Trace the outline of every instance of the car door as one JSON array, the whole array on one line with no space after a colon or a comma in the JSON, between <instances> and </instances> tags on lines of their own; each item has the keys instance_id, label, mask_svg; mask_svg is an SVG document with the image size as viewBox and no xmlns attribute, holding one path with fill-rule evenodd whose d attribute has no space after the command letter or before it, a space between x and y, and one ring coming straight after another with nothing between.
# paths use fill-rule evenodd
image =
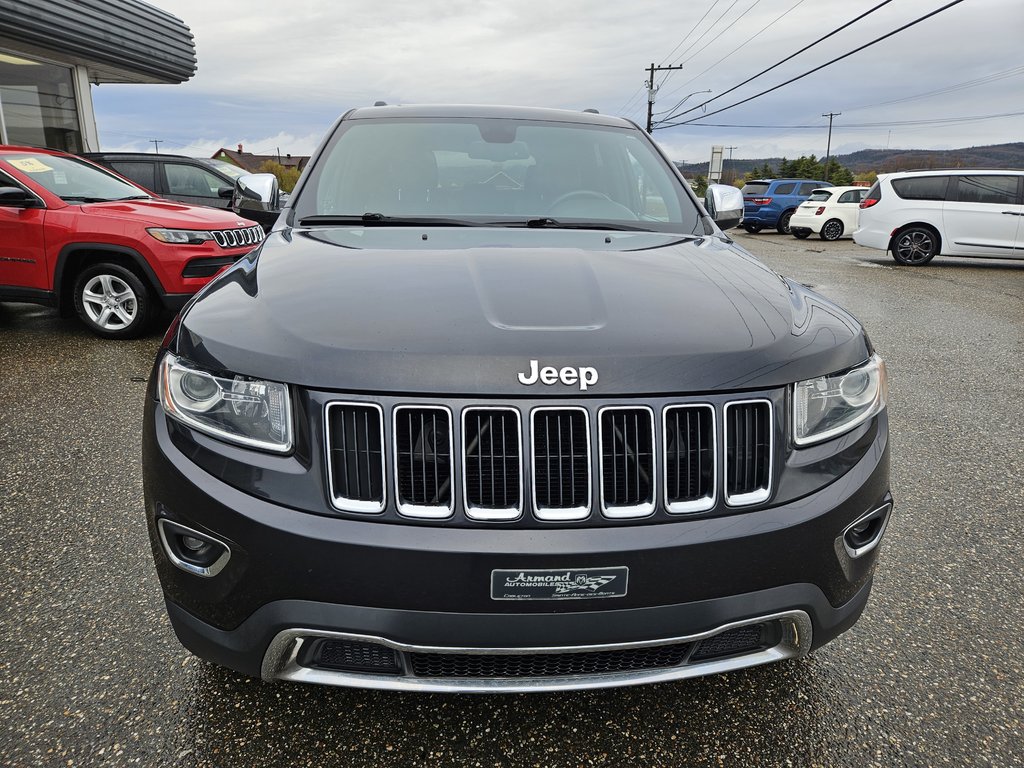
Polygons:
<instances>
[{"instance_id":1,"label":"car door","mask_svg":"<svg viewBox=\"0 0 1024 768\"><path fill-rule=\"evenodd\" d=\"M227 208L230 204L230 191L232 186L213 173L196 165L172 161L164 161L163 167L166 192L165 196L171 199L191 204L222 208ZM225 197L220 195L224 189L228 190Z\"/></svg>"},{"instance_id":2,"label":"car door","mask_svg":"<svg viewBox=\"0 0 1024 768\"><path fill-rule=\"evenodd\" d=\"M0 203L0 293L9 288L42 291L50 289L50 275L45 252L44 227L46 212L40 201L39 207L29 208ZM26 189L25 185L18 182L12 177L0 171L0 186Z\"/></svg>"},{"instance_id":3,"label":"car door","mask_svg":"<svg viewBox=\"0 0 1024 768\"><path fill-rule=\"evenodd\" d=\"M858 222L859 206L867 191L866 187L861 189L849 190L842 193L835 202L835 210L834 217L839 219L843 222L844 228L844 233L851 234L855 229Z\"/></svg>"},{"instance_id":4,"label":"car door","mask_svg":"<svg viewBox=\"0 0 1024 768\"><path fill-rule=\"evenodd\" d=\"M1021 203L1020 176L1011 174L989 174L980 173L955 176L943 207L944 242L943 252L950 255L982 256L997 258L1005 258L1024 255L1019 252L1018 235L1024 207Z\"/></svg>"}]
</instances>

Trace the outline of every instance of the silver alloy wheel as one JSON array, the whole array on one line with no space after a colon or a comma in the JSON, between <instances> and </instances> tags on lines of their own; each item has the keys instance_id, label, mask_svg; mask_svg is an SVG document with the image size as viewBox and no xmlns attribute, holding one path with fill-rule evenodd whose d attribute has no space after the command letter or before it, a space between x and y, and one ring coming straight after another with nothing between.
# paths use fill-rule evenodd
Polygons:
<instances>
[{"instance_id":1,"label":"silver alloy wheel","mask_svg":"<svg viewBox=\"0 0 1024 768\"><path fill-rule=\"evenodd\" d=\"M82 289L81 298L82 306L89 319L101 329L109 331L117 331L125 329L136 320L139 308L137 296L130 286L119 277L108 274L98 274L91 278Z\"/></svg>"},{"instance_id":2,"label":"silver alloy wheel","mask_svg":"<svg viewBox=\"0 0 1024 768\"><path fill-rule=\"evenodd\" d=\"M935 242L931 234L924 229L914 228L900 235L895 246L896 253L904 263L913 264L925 263L934 256Z\"/></svg>"}]
</instances>

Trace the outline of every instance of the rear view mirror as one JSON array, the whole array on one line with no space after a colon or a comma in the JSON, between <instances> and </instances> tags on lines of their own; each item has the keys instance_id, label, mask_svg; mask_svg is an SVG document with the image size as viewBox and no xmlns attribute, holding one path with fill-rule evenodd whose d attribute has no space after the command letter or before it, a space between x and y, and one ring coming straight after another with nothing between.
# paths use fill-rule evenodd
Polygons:
<instances>
[{"instance_id":1,"label":"rear view mirror","mask_svg":"<svg viewBox=\"0 0 1024 768\"><path fill-rule=\"evenodd\" d=\"M231 199L231 209L240 214L244 211L253 212L277 212L280 207L280 194L277 178L272 174L248 174L240 177L235 181L235 185Z\"/></svg>"},{"instance_id":2,"label":"rear view mirror","mask_svg":"<svg viewBox=\"0 0 1024 768\"><path fill-rule=\"evenodd\" d=\"M483 159L497 162L528 159L530 155L527 145L521 141L515 141L504 143L498 143L483 141L477 141L470 144L469 157L473 159Z\"/></svg>"},{"instance_id":3,"label":"rear view mirror","mask_svg":"<svg viewBox=\"0 0 1024 768\"><path fill-rule=\"evenodd\" d=\"M708 187L705 196L705 207L708 213L718 226L723 230L734 227L742 221L744 202L742 192L737 188L729 185L713 184Z\"/></svg>"}]
</instances>

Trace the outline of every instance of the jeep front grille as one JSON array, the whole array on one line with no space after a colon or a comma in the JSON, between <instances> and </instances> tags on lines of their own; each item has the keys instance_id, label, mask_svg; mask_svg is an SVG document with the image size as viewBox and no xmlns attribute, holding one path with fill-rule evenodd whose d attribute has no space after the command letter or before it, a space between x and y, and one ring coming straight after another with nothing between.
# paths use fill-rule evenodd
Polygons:
<instances>
[{"instance_id":1,"label":"jeep front grille","mask_svg":"<svg viewBox=\"0 0 1024 768\"><path fill-rule=\"evenodd\" d=\"M725 410L726 450L725 463L726 503L734 506L758 503L767 499L770 491L773 444L772 413L771 403L766 400L750 400L726 403Z\"/></svg>"},{"instance_id":2,"label":"jeep front grille","mask_svg":"<svg viewBox=\"0 0 1024 768\"><path fill-rule=\"evenodd\" d=\"M664 414L665 488L665 500L668 511L672 513L688 513L704 511L715 505L715 412L713 406L700 404L689 406L674 406L666 409Z\"/></svg>"},{"instance_id":3,"label":"jeep front grille","mask_svg":"<svg viewBox=\"0 0 1024 768\"><path fill-rule=\"evenodd\" d=\"M613 518L643 517L653 513L655 506L656 490L654 443L654 414L649 408L611 407L600 410L601 481L602 485L601 501L603 515Z\"/></svg>"},{"instance_id":4,"label":"jeep front grille","mask_svg":"<svg viewBox=\"0 0 1024 768\"><path fill-rule=\"evenodd\" d=\"M328 401L324 410L329 499L342 512L381 513L388 519L420 519L502 523L521 521L575 522L596 516L605 520L654 519L764 504L772 496L777 432L773 401L766 398L686 402L656 398L644 403L604 402L540 406L537 401L484 403L451 399L445 406L424 398L383 398L379 400Z\"/></svg>"},{"instance_id":5,"label":"jeep front grille","mask_svg":"<svg viewBox=\"0 0 1024 768\"><path fill-rule=\"evenodd\" d=\"M488 408L467 408L463 414L463 464L465 502L467 517L483 520L514 520L522 514L522 496L521 433L519 411L510 408L492 407Z\"/></svg>"},{"instance_id":6,"label":"jeep front grille","mask_svg":"<svg viewBox=\"0 0 1024 768\"><path fill-rule=\"evenodd\" d=\"M394 414L394 432L396 479L398 507L401 514L411 517L428 518L447 518L453 513L453 472L451 422L449 411L443 407L430 406L426 407L396 407Z\"/></svg>"},{"instance_id":7,"label":"jeep front grille","mask_svg":"<svg viewBox=\"0 0 1024 768\"><path fill-rule=\"evenodd\" d=\"M540 520L578 520L589 516L591 499L589 413L583 408L545 408L533 410L533 488L535 513Z\"/></svg>"},{"instance_id":8,"label":"jeep front grille","mask_svg":"<svg viewBox=\"0 0 1024 768\"><path fill-rule=\"evenodd\" d=\"M377 513L383 511L385 503L385 473L383 443L383 410L376 404L334 402L328 405L326 411L326 430L329 459L328 466L332 500L335 506L350 511Z\"/></svg>"},{"instance_id":9,"label":"jeep front grille","mask_svg":"<svg viewBox=\"0 0 1024 768\"><path fill-rule=\"evenodd\" d=\"M210 232L217 244L223 248L234 248L258 245L264 238L264 231L260 225L235 229L215 230Z\"/></svg>"}]
</instances>

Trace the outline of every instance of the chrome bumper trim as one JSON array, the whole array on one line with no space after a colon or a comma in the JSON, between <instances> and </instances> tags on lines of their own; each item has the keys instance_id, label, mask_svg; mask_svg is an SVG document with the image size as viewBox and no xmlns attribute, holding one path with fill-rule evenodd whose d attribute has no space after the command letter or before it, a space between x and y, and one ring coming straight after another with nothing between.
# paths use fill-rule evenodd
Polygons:
<instances>
[{"instance_id":1,"label":"chrome bumper trim","mask_svg":"<svg viewBox=\"0 0 1024 768\"><path fill-rule=\"evenodd\" d=\"M570 647L486 648L431 647L403 644L381 637L312 629L294 628L280 632L271 643L264 657L261 675L266 680L282 680L339 686L404 691L466 693L520 693L591 689L635 685L683 679L736 670L786 659L803 657L809 653L812 640L812 623L805 611L795 610L730 623L700 634L649 641ZM748 654L666 668L641 670L608 674L534 678L419 678L408 672L404 675L382 675L310 668L298 664L297 659L305 638L327 638L379 644L401 652L467 654L561 654L630 649L700 641L739 627L778 620L782 625L782 640L773 647Z\"/></svg>"}]
</instances>

